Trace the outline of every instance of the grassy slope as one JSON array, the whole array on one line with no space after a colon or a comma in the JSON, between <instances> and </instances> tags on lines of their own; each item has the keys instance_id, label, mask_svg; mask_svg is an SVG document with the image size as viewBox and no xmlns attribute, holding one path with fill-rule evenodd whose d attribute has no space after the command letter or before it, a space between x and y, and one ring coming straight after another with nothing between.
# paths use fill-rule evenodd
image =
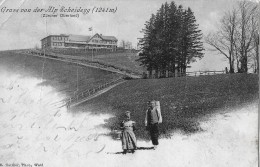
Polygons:
<instances>
[{"instance_id":1,"label":"grassy slope","mask_svg":"<svg viewBox=\"0 0 260 167\"><path fill-rule=\"evenodd\" d=\"M137 56L137 51L121 50L119 51L113 52L101 51L95 52L94 50L94 61L97 61L106 64L115 66L121 68L130 70L141 74L145 71L144 68L141 67L139 62L136 61L138 57ZM92 51L87 50L87 51L80 49L62 49L64 50L58 49L54 49L50 51L47 52L50 52L60 54L76 56L79 56L89 60L92 60Z\"/></svg>"},{"instance_id":2,"label":"grassy slope","mask_svg":"<svg viewBox=\"0 0 260 167\"><path fill-rule=\"evenodd\" d=\"M106 127L115 128L121 120L123 114L126 110L130 110L132 113L132 119L136 121L139 129L136 133L139 138L147 138L144 127L144 121L146 105L146 102L153 99L160 100L162 109L163 123L160 128L163 135L167 137L172 130L182 130L188 133L199 131L198 119L199 120L205 116L209 116L214 113L238 106L258 99L258 79L257 75L251 74L235 74L231 75L222 75L178 78L154 79L133 80L118 86L104 94L87 102L76 108L76 110L90 110L97 114L98 113L113 113L116 117L107 120Z\"/></svg>"},{"instance_id":3,"label":"grassy slope","mask_svg":"<svg viewBox=\"0 0 260 167\"><path fill-rule=\"evenodd\" d=\"M112 53L103 55L99 55L95 56L95 60L100 61L100 62L112 65L114 65L121 68L128 69L133 70L131 71L137 72L141 74L142 74L144 70L145 72L144 68L142 68L136 60L138 59L137 53L126 52L122 53Z\"/></svg>"},{"instance_id":4,"label":"grassy slope","mask_svg":"<svg viewBox=\"0 0 260 167\"><path fill-rule=\"evenodd\" d=\"M67 63L59 61L47 59L40 58L27 55L16 54L11 52L0 52L0 68L17 73L22 74L22 76L30 76L34 77L45 80L43 84L50 85L56 88L63 93L67 95L72 95L75 90L76 90L77 86L77 69L78 71L78 84L79 90L83 90L92 88L98 85L100 85L110 80L118 78L120 74L112 73L107 71L91 68L76 65L71 63ZM43 75L41 74L43 69Z\"/></svg>"}]
</instances>

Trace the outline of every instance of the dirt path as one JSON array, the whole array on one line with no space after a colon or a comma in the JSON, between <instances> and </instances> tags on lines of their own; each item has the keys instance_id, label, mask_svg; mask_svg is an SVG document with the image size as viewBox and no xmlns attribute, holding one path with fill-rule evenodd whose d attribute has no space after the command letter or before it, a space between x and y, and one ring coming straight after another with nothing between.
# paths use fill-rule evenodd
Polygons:
<instances>
[{"instance_id":1,"label":"dirt path","mask_svg":"<svg viewBox=\"0 0 260 167\"><path fill-rule=\"evenodd\" d=\"M70 106L70 107L74 107L75 106L83 103L100 95L106 92L120 84L125 83L123 82L127 82L125 81L125 80L118 83L115 84L103 89L92 95L84 99L77 101L79 102L74 103L71 105Z\"/></svg>"},{"instance_id":2,"label":"dirt path","mask_svg":"<svg viewBox=\"0 0 260 167\"><path fill-rule=\"evenodd\" d=\"M120 82L103 89L102 89L99 91L98 91L92 95L91 95L86 98L80 100L74 103L70 104L69 108L70 107L73 107L83 103L100 95L108 91L116 86L125 82L127 81L125 80ZM45 58L53 60L66 62L82 65L82 66L95 68L107 71L118 73L124 75L124 73L122 72L117 71L108 69L106 68L98 67L83 63L73 61L69 60L53 58L49 57L44 57L37 55L32 54L32 56L43 58ZM130 77L135 78L138 76L134 76L130 75Z\"/></svg>"},{"instance_id":3,"label":"dirt path","mask_svg":"<svg viewBox=\"0 0 260 167\"><path fill-rule=\"evenodd\" d=\"M81 57L77 56L61 55L54 55L60 58L54 58L46 56L44 57L45 56L40 56L36 54L25 53L23 50L23 52L19 51L15 52L17 53L24 54L38 57L43 58L44 58L60 61L72 63L80 65L87 67L90 67L99 69L112 72L115 73L117 73L123 75L129 76L129 77L137 79L137 78L141 78L140 76L124 72L125 71L122 71L114 69L108 68L92 65L88 63L84 63L80 62L77 61L81 61L86 60Z\"/></svg>"}]
</instances>

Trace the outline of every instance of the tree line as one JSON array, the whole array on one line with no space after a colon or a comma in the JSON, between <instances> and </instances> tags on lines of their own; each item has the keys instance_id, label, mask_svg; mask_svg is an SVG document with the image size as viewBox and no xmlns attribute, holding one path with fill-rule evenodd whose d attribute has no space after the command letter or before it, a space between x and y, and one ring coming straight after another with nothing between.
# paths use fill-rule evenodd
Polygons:
<instances>
[{"instance_id":1,"label":"tree line","mask_svg":"<svg viewBox=\"0 0 260 167\"><path fill-rule=\"evenodd\" d=\"M198 29L198 24L196 24L196 19L193 12L190 8L184 9L182 5L177 6L174 2L169 3L163 3L157 13L151 15L150 19L145 23L145 28L141 31L144 35L144 37L140 39L139 44L141 46L141 50L138 61L148 70L151 76L153 70L154 71L161 76L166 76L170 72L174 73L176 72L180 73L185 74L187 66L192 62L196 61L196 59L203 57L203 50L202 35L201 30Z\"/></svg>"},{"instance_id":2,"label":"tree line","mask_svg":"<svg viewBox=\"0 0 260 167\"><path fill-rule=\"evenodd\" d=\"M259 37L260 17L260 10L259 3L255 3L250 1L243 1L239 1L235 7L231 10L225 13L221 20L217 31L213 33L208 34L205 39L206 43L212 47L214 51L217 51L228 59L229 65L229 72L232 73L236 72L243 73L248 73L248 68L252 67L255 72L259 72Z\"/></svg>"}]
</instances>

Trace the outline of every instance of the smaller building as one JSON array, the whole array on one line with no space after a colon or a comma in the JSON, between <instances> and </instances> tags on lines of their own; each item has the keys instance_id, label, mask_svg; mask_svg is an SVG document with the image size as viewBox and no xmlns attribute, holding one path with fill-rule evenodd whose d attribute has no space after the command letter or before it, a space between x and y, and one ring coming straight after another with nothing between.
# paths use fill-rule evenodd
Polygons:
<instances>
[{"instance_id":1,"label":"smaller building","mask_svg":"<svg viewBox=\"0 0 260 167\"><path fill-rule=\"evenodd\" d=\"M42 39L41 40L41 47L42 49L61 48L73 48L92 49L105 49L109 50L114 51L117 49L117 38L113 36L104 36L101 34L96 33L96 34L92 36L74 35L68 35L64 34L56 35L50 35Z\"/></svg>"}]
</instances>

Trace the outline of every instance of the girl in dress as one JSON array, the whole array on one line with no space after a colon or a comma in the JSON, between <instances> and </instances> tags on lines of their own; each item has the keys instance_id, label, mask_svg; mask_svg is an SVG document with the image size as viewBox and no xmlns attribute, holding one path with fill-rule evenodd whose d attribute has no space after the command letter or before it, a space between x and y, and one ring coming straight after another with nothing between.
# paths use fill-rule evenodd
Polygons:
<instances>
[{"instance_id":1,"label":"girl in dress","mask_svg":"<svg viewBox=\"0 0 260 167\"><path fill-rule=\"evenodd\" d=\"M120 127L122 131L121 138L122 144L123 154L126 154L129 149L133 154L137 148L137 143L136 138L134 133L135 127L135 122L131 120L130 119L130 111L126 111L125 115L126 117L126 119L121 123Z\"/></svg>"}]
</instances>

